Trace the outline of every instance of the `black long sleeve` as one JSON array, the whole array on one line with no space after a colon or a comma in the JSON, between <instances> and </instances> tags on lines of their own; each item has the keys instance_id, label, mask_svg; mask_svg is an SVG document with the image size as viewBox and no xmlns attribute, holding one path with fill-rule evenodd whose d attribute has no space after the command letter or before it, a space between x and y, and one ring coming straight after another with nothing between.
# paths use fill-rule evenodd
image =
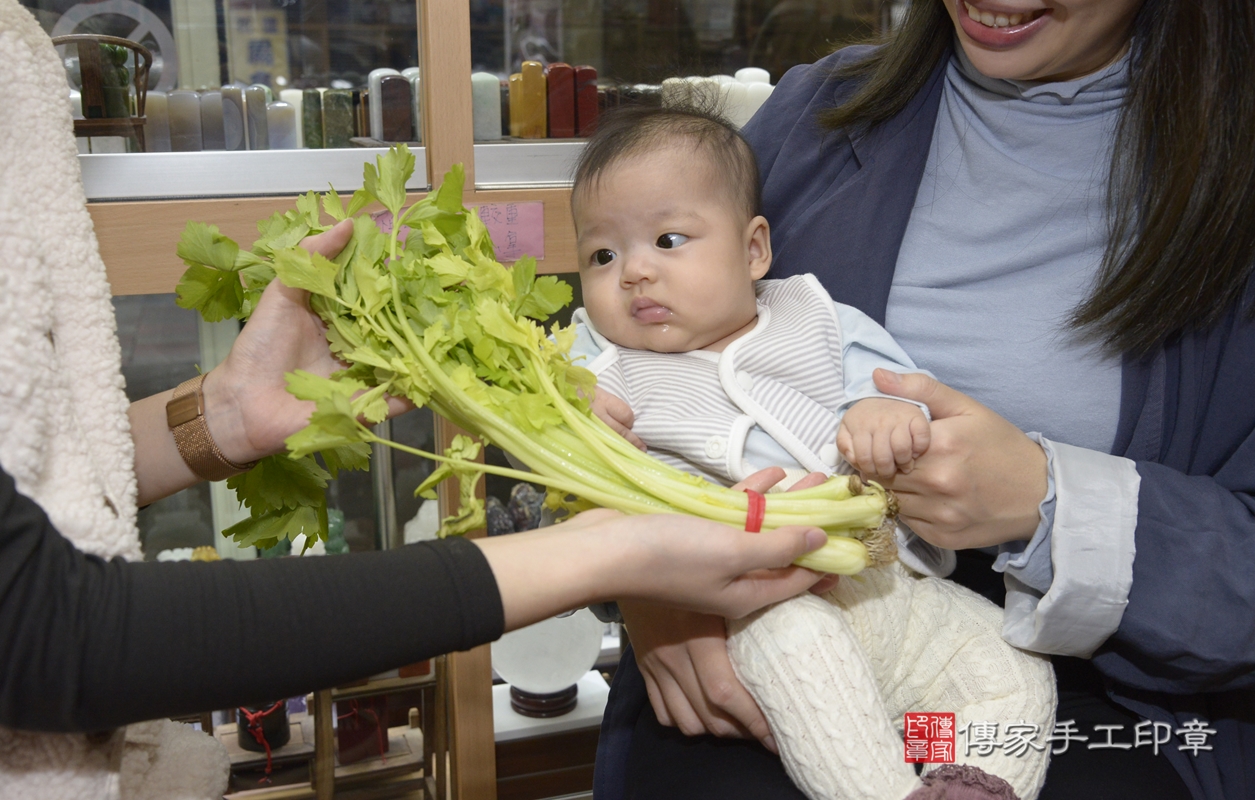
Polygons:
<instances>
[{"instance_id":1,"label":"black long sleeve","mask_svg":"<svg viewBox=\"0 0 1255 800\"><path fill-rule=\"evenodd\" d=\"M137 721L284 698L343 683L442 653L465 649L497 639L505 627L502 603L491 569L477 546L457 538L375 553L252 561L133 563L84 555L54 529L40 506L16 491L13 479L0 469L0 724L14 728L47 731L96 731Z\"/></svg>"}]
</instances>

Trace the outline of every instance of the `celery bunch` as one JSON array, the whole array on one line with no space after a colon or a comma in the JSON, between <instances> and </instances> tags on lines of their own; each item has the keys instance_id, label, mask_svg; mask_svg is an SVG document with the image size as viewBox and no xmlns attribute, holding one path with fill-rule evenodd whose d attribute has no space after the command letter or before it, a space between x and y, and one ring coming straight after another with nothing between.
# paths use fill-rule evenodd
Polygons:
<instances>
[{"instance_id":1,"label":"celery bunch","mask_svg":"<svg viewBox=\"0 0 1255 800\"><path fill-rule=\"evenodd\" d=\"M536 278L534 259L522 259L509 270L497 262L485 225L462 205L463 171L456 165L437 191L405 210L405 187L415 159L402 144L365 167L365 185L346 206L333 189L320 199L312 192L297 200L297 209L259 223L260 239L246 252L210 226L189 222L178 251L189 267L178 287L178 304L199 310L208 320L248 316L270 279L310 291L312 309L325 321L331 349L347 367L329 379L298 371L287 376L289 392L317 404L308 426L287 440L289 455L270 458L230 482L251 517L226 531L242 544L268 545L303 532L326 537L325 485L342 468L366 468L370 444L378 442L440 463L417 491L430 498L441 481L453 476L460 481L461 510L443 523L441 535L464 533L484 525L484 506L473 490L482 473L492 473L547 486L547 506L571 512L599 505L631 513L684 512L740 526L746 523L748 496L672 468L635 449L591 413L589 403L596 377L568 357L575 329L556 325L549 334L538 324L571 301L571 287L551 276ZM820 570L851 574L891 556L892 497L883 488L840 475L813 489L768 496L763 528L796 524L820 526L830 534L829 545L799 562ZM511 453L533 472L478 464L479 444L462 436L443 454L422 451L377 437L368 426L386 417L386 395L403 396ZM319 210L335 221L354 217L353 239L334 260L306 252L297 245L303 237L326 230ZM392 230L385 234L362 209L376 200L392 213Z\"/></svg>"}]
</instances>

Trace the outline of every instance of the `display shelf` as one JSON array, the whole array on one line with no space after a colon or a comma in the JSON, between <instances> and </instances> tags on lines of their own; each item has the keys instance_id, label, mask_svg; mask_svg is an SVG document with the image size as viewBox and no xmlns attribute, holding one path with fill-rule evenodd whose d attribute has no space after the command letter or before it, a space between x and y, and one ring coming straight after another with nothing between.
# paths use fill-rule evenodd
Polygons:
<instances>
[{"instance_id":1,"label":"display shelf","mask_svg":"<svg viewBox=\"0 0 1255 800\"><path fill-rule=\"evenodd\" d=\"M336 755L332 754L336 792L341 792L370 784L391 783L403 778L417 786L424 784L422 738L412 747L404 725L388 729L388 748L386 753L349 764L340 764ZM315 743L315 719L310 714L298 713L290 717L291 740L283 746L272 750L271 761L275 768L304 764L313 765L317 757ZM246 750L238 745L238 727L234 722L216 726L214 735L226 748L233 771L257 770L264 767L267 759L265 753ZM272 800L294 793L309 797L316 797L316 790L308 780L301 783L247 789L228 794L229 798L268 798Z\"/></svg>"},{"instance_id":2,"label":"display shelf","mask_svg":"<svg viewBox=\"0 0 1255 800\"><path fill-rule=\"evenodd\" d=\"M495 741L499 743L540 736L544 736L576 730L599 727L608 700L609 686L602 675L596 670L590 670L577 683L578 690L576 707L570 712L557 717L543 718L529 717L519 714L511 707L508 684L500 684L492 688Z\"/></svg>"},{"instance_id":3,"label":"display shelf","mask_svg":"<svg viewBox=\"0 0 1255 800\"><path fill-rule=\"evenodd\" d=\"M287 761L308 760L312 758L315 750L312 738L312 727L308 735L305 731L307 718L306 714L293 714L289 717L290 739L285 745L271 750L271 761L277 764ZM224 746L233 768L238 767L264 766L266 759L266 753L243 749L238 742L238 723L226 723L214 727L214 735Z\"/></svg>"},{"instance_id":4,"label":"display shelf","mask_svg":"<svg viewBox=\"0 0 1255 800\"><path fill-rule=\"evenodd\" d=\"M590 798L600 729L594 727L507 742L498 743L496 750L498 778L497 793L499 800L558 800L562 798Z\"/></svg>"},{"instance_id":5,"label":"display shelf","mask_svg":"<svg viewBox=\"0 0 1255 800\"><path fill-rule=\"evenodd\" d=\"M386 152L387 148L346 148L346 149L173 152L165 153L87 154L79 155L85 193L89 201L134 200L166 200L301 194L308 191L325 192L331 187L341 194L350 193L363 185L363 164ZM411 147L416 157L415 172L406 186L410 191L424 191L429 187L425 148Z\"/></svg>"},{"instance_id":6,"label":"display shelf","mask_svg":"<svg viewBox=\"0 0 1255 800\"><path fill-rule=\"evenodd\" d=\"M476 176L475 185L477 190L501 190L569 187L575 165L586 143L581 140L534 140L530 141L506 141L474 145Z\"/></svg>"},{"instance_id":7,"label":"display shelf","mask_svg":"<svg viewBox=\"0 0 1255 800\"><path fill-rule=\"evenodd\" d=\"M394 677L369 681L358 685L339 687L331 690L331 699L336 702L373 695L391 693L430 686L435 683L436 679L434 668L429 674L410 677Z\"/></svg>"},{"instance_id":8,"label":"display shelf","mask_svg":"<svg viewBox=\"0 0 1255 800\"><path fill-rule=\"evenodd\" d=\"M508 684L493 686L493 703L497 769L497 797L501 800L535 800L565 796L591 788L600 725L610 689L601 674L595 670L587 673L578 683L577 705L570 713L550 718L531 718L519 714L511 707Z\"/></svg>"}]
</instances>

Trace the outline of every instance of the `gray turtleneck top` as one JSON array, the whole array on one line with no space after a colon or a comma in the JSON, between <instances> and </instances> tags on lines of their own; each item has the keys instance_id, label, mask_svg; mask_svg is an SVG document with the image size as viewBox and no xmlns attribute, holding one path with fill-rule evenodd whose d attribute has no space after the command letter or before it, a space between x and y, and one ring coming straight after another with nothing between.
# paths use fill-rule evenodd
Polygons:
<instances>
[{"instance_id":1,"label":"gray turtleneck top","mask_svg":"<svg viewBox=\"0 0 1255 800\"><path fill-rule=\"evenodd\" d=\"M888 302L885 326L917 365L993 409L1025 431L1039 432L1049 440L1109 453L1117 426L1121 380L1120 359L1104 356L1096 345L1080 341L1066 326L1067 317L1091 289L1107 242L1106 191L1113 136L1127 85L1127 55L1102 70L1073 81L1043 83L990 79L977 71L958 46L948 68L928 161L902 244ZM1051 585L1050 532L1054 509L1054 482L1042 508L1042 524L1031 543L1006 545L996 565L1043 593Z\"/></svg>"},{"instance_id":2,"label":"gray turtleneck top","mask_svg":"<svg viewBox=\"0 0 1255 800\"><path fill-rule=\"evenodd\" d=\"M1075 82L1033 83L991 79L978 73L959 47L948 68L931 150L912 216L906 230L888 302L886 328L921 367L988 406L1025 431L1039 431L1049 439L1108 453L1116 432L1121 377L1119 358L1104 357L1094 345L1079 342L1064 323L1090 290L1107 240L1105 201L1112 138L1127 84L1127 58Z\"/></svg>"}]
</instances>

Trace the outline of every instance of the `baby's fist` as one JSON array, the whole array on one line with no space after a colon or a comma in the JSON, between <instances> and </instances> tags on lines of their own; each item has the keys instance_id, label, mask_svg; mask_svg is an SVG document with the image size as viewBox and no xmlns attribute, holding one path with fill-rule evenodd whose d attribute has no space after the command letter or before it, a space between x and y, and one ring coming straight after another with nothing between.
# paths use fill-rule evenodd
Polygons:
<instances>
[{"instance_id":1,"label":"baby's fist","mask_svg":"<svg viewBox=\"0 0 1255 800\"><path fill-rule=\"evenodd\" d=\"M865 476L887 479L897 473L907 474L913 470L915 460L927 450L930 439L930 427L924 412L913 403L887 398L866 398L855 403L846 413L838 430L837 443L838 450L847 461Z\"/></svg>"},{"instance_id":2,"label":"baby's fist","mask_svg":"<svg viewBox=\"0 0 1255 800\"><path fill-rule=\"evenodd\" d=\"M631 444L642 451L646 451L646 445L631 429L634 423L634 413L628 404L617 396L603 390L596 389L591 404L591 408L594 414L616 432L622 436Z\"/></svg>"}]
</instances>

